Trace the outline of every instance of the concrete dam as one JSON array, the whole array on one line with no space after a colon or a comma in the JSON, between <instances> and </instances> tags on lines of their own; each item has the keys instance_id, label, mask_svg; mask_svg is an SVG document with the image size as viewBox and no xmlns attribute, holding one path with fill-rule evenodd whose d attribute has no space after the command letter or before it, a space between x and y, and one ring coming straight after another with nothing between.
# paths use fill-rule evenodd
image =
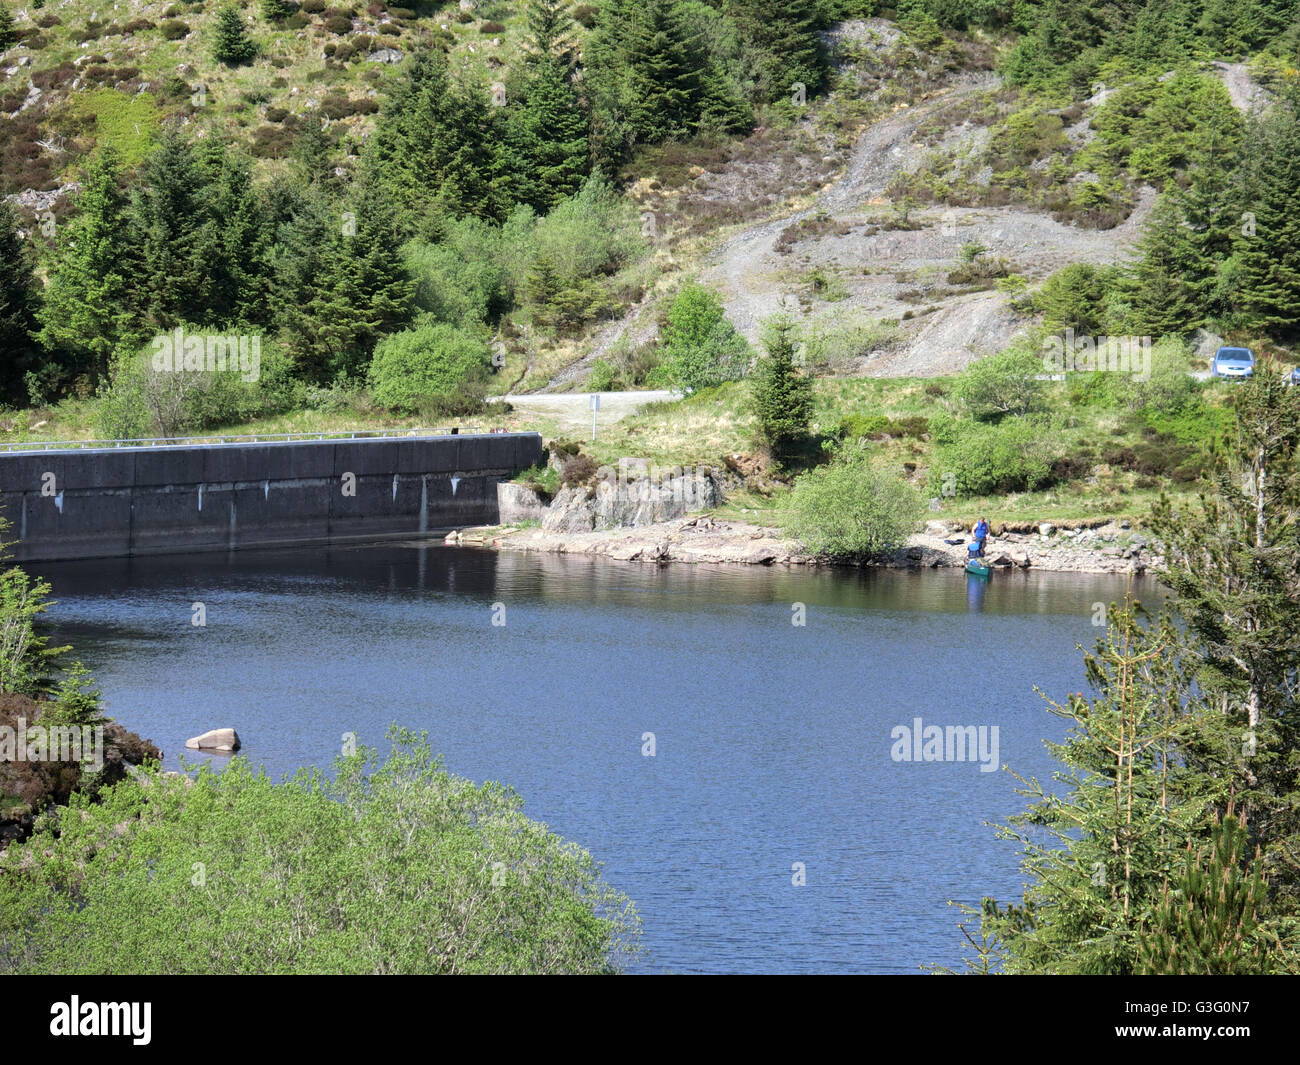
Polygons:
<instances>
[{"instance_id":1,"label":"concrete dam","mask_svg":"<svg viewBox=\"0 0 1300 1065\"><path fill-rule=\"evenodd\" d=\"M542 439L536 432L301 440L83 447L0 452L0 512L11 524L3 539L16 541L11 550L16 561L76 559L416 537L498 520L497 484L542 461Z\"/></svg>"}]
</instances>

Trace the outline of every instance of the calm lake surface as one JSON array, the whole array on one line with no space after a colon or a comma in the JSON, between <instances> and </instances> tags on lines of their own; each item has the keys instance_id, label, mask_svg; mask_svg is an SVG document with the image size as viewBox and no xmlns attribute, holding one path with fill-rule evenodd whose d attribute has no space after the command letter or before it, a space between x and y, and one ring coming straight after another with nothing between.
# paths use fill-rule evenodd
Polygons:
<instances>
[{"instance_id":1,"label":"calm lake surface","mask_svg":"<svg viewBox=\"0 0 1300 1065\"><path fill-rule=\"evenodd\" d=\"M1053 769L1042 740L1064 738L1064 723L1046 712L1034 684L1055 698L1084 686L1079 642L1091 648L1093 603L1123 597L1127 578L1013 572L982 580L957 572L869 572L641 564L411 544L32 565L53 583L59 634L94 671L113 716L160 745L174 769L186 738L213 727L237 727L247 756L277 775L332 762L345 731L382 750L390 721L424 728L454 774L509 783L525 798L525 811L594 853L609 880L635 900L644 920L642 970L688 972L916 972L923 963L955 964L960 956L957 914L946 901L1019 896L1017 854L985 825L1022 807L1009 773L982 771L979 761L895 762L893 728L923 724L998 727L997 763L1046 779ZM1154 602L1159 586L1147 577L1134 590ZM653 732L656 754L643 756L643 734ZM206 609L206 626L192 625L196 602ZM803 863L806 885L794 886L795 863Z\"/></svg>"}]
</instances>

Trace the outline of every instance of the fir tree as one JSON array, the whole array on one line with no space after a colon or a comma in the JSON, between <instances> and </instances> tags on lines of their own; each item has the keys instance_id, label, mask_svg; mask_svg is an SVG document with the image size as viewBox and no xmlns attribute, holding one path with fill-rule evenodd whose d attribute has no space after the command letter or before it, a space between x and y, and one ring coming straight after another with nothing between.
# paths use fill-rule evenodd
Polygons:
<instances>
[{"instance_id":1,"label":"fir tree","mask_svg":"<svg viewBox=\"0 0 1300 1065\"><path fill-rule=\"evenodd\" d=\"M204 320L210 302L203 234L208 212L206 176L190 146L177 130L167 133L141 167L132 196L129 225L133 236L133 300L151 329L167 330L182 322Z\"/></svg>"},{"instance_id":2,"label":"fir tree","mask_svg":"<svg viewBox=\"0 0 1300 1065\"><path fill-rule=\"evenodd\" d=\"M1158 903L1173 856L1204 822L1207 781L1181 766L1179 742L1189 724L1180 696L1187 691L1189 668L1177 654L1180 636L1171 617L1148 619L1138 604L1109 607L1107 631L1084 661L1093 700L1074 693L1062 702L1049 700L1048 709L1071 723L1065 744L1046 744L1063 768L1049 785L1018 777L1031 806L998 832L1022 846L1022 872L1028 883L1021 902L1000 907L990 899L977 911L982 939L1000 959L1003 970L1013 974L1131 974L1136 968L1142 932Z\"/></svg>"},{"instance_id":3,"label":"fir tree","mask_svg":"<svg viewBox=\"0 0 1300 1065\"><path fill-rule=\"evenodd\" d=\"M1138 975L1257 975L1277 970L1280 959L1270 956L1270 948L1281 943L1261 930L1260 916L1266 905L1267 890L1257 848L1254 861L1248 861L1249 837L1245 817L1236 815L1230 805L1224 817L1215 816L1208 844L1195 849L1189 841L1185 863L1177 879L1165 885L1164 893L1139 943Z\"/></svg>"},{"instance_id":4,"label":"fir tree","mask_svg":"<svg viewBox=\"0 0 1300 1065\"><path fill-rule=\"evenodd\" d=\"M770 323L764 340L767 356L761 360L753 385L753 399L762 439L778 462L786 461L807 437L812 411L812 381L796 369L792 322L782 316Z\"/></svg>"},{"instance_id":5,"label":"fir tree","mask_svg":"<svg viewBox=\"0 0 1300 1065\"><path fill-rule=\"evenodd\" d=\"M248 326L267 322L268 225L263 204L253 188L250 163L231 146L213 138L207 141L205 208L204 224L197 238L200 243L199 255L206 271L207 319L214 324Z\"/></svg>"},{"instance_id":6,"label":"fir tree","mask_svg":"<svg viewBox=\"0 0 1300 1065\"><path fill-rule=\"evenodd\" d=\"M528 32L528 60L533 63L549 59L556 59L566 68L572 68L576 64L578 46L572 17L568 0L529 0L526 9Z\"/></svg>"},{"instance_id":7,"label":"fir tree","mask_svg":"<svg viewBox=\"0 0 1300 1065\"><path fill-rule=\"evenodd\" d=\"M454 216L470 214L500 221L507 207L501 163L499 120L485 87L470 83L452 82L445 54L426 50L413 56L406 71L386 103L373 138L371 161L412 225L443 209Z\"/></svg>"},{"instance_id":8,"label":"fir tree","mask_svg":"<svg viewBox=\"0 0 1300 1065\"><path fill-rule=\"evenodd\" d=\"M263 19L270 23L277 23L289 17L293 12L293 6L286 0L260 0L260 11Z\"/></svg>"},{"instance_id":9,"label":"fir tree","mask_svg":"<svg viewBox=\"0 0 1300 1065\"><path fill-rule=\"evenodd\" d=\"M107 145L91 161L75 201L75 213L57 230L57 246L40 313L40 340L47 349L61 356L73 372L85 370L106 378L115 353L142 341L144 332L127 279L131 272L132 243L126 198L121 190L117 154Z\"/></svg>"},{"instance_id":10,"label":"fir tree","mask_svg":"<svg viewBox=\"0 0 1300 1065\"><path fill-rule=\"evenodd\" d=\"M638 141L651 143L692 133L698 124L706 57L697 41L691 39L676 3L671 0L648 0L634 24L626 58L632 96L628 120L630 130Z\"/></svg>"},{"instance_id":11,"label":"fir tree","mask_svg":"<svg viewBox=\"0 0 1300 1065\"><path fill-rule=\"evenodd\" d=\"M253 42L248 38L240 8L233 4L228 4L218 10L213 50L213 56L217 62L232 66L248 62L256 55L257 49Z\"/></svg>"},{"instance_id":12,"label":"fir tree","mask_svg":"<svg viewBox=\"0 0 1300 1065\"><path fill-rule=\"evenodd\" d=\"M303 368L320 379L358 376L364 372L376 341L408 319L414 288L400 257L393 253L402 241L402 231L389 197L380 185L371 167L364 165L349 199L343 224L338 225L323 258L322 269L315 292L299 321L305 333L293 342Z\"/></svg>"},{"instance_id":13,"label":"fir tree","mask_svg":"<svg viewBox=\"0 0 1300 1065\"><path fill-rule=\"evenodd\" d=\"M0 52L4 51L14 44L18 39L15 27L14 17L6 5L0 4Z\"/></svg>"},{"instance_id":14,"label":"fir tree","mask_svg":"<svg viewBox=\"0 0 1300 1065\"><path fill-rule=\"evenodd\" d=\"M1197 505L1177 510L1165 499L1154 510L1151 528L1164 545L1168 569L1163 577L1175 593L1191 655L1199 662L1196 683L1203 698L1215 709L1195 743L1186 749L1188 762L1221 783L1246 817L1254 839L1259 842L1274 889L1300 903L1300 872L1290 856L1300 852L1300 796L1294 789L1294 775L1300 760L1300 692L1295 679L1300 671L1300 540L1293 516L1300 511L1300 395L1273 373L1260 372L1236 394L1237 425L1221 466Z\"/></svg>"},{"instance_id":15,"label":"fir tree","mask_svg":"<svg viewBox=\"0 0 1300 1065\"><path fill-rule=\"evenodd\" d=\"M1253 214L1253 224L1243 225L1238 237L1236 254L1241 270L1241 301L1249 325L1288 340L1300 336L1300 88L1293 88L1264 118L1251 126L1243 153L1247 168L1242 199L1243 210Z\"/></svg>"},{"instance_id":16,"label":"fir tree","mask_svg":"<svg viewBox=\"0 0 1300 1065\"><path fill-rule=\"evenodd\" d=\"M518 101L511 106L507 128L507 170L511 176L515 199L528 204L544 215L563 199L576 193L588 173L589 165L588 123L564 66L555 58L543 58L536 63Z\"/></svg>"},{"instance_id":17,"label":"fir tree","mask_svg":"<svg viewBox=\"0 0 1300 1065\"><path fill-rule=\"evenodd\" d=\"M1132 269L1129 285L1131 306L1136 331L1158 337L1170 334L1185 334L1200 324L1203 316L1196 302L1193 287L1186 279L1189 274L1194 274L1196 259L1191 237L1174 191L1168 189L1162 196L1138 245L1139 257Z\"/></svg>"},{"instance_id":18,"label":"fir tree","mask_svg":"<svg viewBox=\"0 0 1300 1065\"><path fill-rule=\"evenodd\" d=\"M0 200L0 394L9 402L20 403L27 399L22 388L23 375L35 366L36 352L31 335L36 323L38 293L29 246L19 234L17 214L7 200Z\"/></svg>"},{"instance_id":19,"label":"fir tree","mask_svg":"<svg viewBox=\"0 0 1300 1065\"><path fill-rule=\"evenodd\" d=\"M827 59L818 34L821 23L821 10L815 0L795 0L775 5L756 0L729 0L725 9L735 20L741 31L758 49L757 89L761 98L770 101L790 98L795 83L803 84L809 96L824 87L828 73Z\"/></svg>"}]
</instances>

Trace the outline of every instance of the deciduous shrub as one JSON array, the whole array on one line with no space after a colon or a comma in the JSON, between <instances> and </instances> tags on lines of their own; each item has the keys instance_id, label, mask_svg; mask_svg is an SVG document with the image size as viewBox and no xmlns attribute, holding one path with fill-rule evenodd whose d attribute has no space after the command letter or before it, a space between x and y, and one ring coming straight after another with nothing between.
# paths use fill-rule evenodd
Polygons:
<instances>
[{"instance_id":1,"label":"deciduous shrub","mask_svg":"<svg viewBox=\"0 0 1300 1065\"><path fill-rule=\"evenodd\" d=\"M66 816L0 855L0 972L233 973L606 973L620 970L634 951L640 925L630 901L603 881L591 855L523 815L520 797L493 782L481 786L446 773L423 734L392 728L387 759L367 747L336 761L333 774L305 770L279 784L238 757L218 772L203 766L193 778L149 772L143 780L128 779L102 791L97 802L75 794ZM201 888L194 885L198 862L205 872Z\"/></svg>"},{"instance_id":2,"label":"deciduous shrub","mask_svg":"<svg viewBox=\"0 0 1300 1065\"><path fill-rule=\"evenodd\" d=\"M749 345L726 317L719 297L710 288L689 280L679 290L670 307L663 338L663 372L674 385L688 392L694 391L744 376L750 357Z\"/></svg>"},{"instance_id":3,"label":"deciduous shrub","mask_svg":"<svg viewBox=\"0 0 1300 1065\"><path fill-rule=\"evenodd\" d=\"M802 541L811 553L830 558L853 561L876 557L898 548L916 527L923 509L922 499L916 490L896 477L872 468L862 458L814 469L797 479L791 498L785 533Z\"/></svg>"},{"instance_id":4,"label":"deciduous shrub","mask_svg":"<svg viewBox=\"0 0 1300 1065\"><path fill-rule=\"evenodd\" d=\"M950 488L959 496L985 495L1034 490L1050 483L1052 463L1060 456L1060 448L1053 440L1050 429L1041 419L1013 418L995 425L938 415L930 423L935 446L934 462L931 468L931 489L940 495Z\"/></svg>"},{"instance_id":5,"label":"deciduous shrub","mask_svg":"<svg viewBox=\"0 0 1300 1065\"><path fill-rule=\"evenodd\" d=\"M956 393L974 419L989 421L1008 415L1023 415L1043 408L1042 383L1036 378L1044 372L1043 357L1026 345L976 360L956 382Z\"/></svg>"},{"instance_id":6,"label":"deciduous shrub","mask_svg":"<svg viewBox=\"0 0 1300 1065\"><path fill-rule=\"evenodd\" d=\"M454 395L468 383L487 373L490 355L488 345L478 336L446 323L427 322L387 337L377 345L369 372L369 384L377 402L393 410L413 411L422 400L441 395Z\"/></svg>"}]
</instances>

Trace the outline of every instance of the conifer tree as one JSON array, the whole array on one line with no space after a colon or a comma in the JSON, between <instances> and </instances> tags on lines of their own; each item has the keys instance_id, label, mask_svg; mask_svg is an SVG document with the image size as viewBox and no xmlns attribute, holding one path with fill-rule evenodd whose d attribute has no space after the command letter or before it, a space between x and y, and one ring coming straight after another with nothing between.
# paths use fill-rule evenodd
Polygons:
<instances>
[{"instance_id":1,"label":"conifer tree","mask_svg":"<svg viewBox=\"0 0 1300 1065\"><path fill-rule=\"evenodd\" d=\"M8 201L0 199L0 393L6 401L20 403L28 398L22 388L23 375L33 368L37 354L31 335L36 323L38 293L29 246L18 233L18 216Z\"/></svg>"},{"instance_id":2,"label":"conifer tree","mask_svg":"<svg viewBox=\"0 0 1300 1065\"><path fill-rule=\"evenodd\" d=\"M207 319L214 324L247 326L267 322L268 238L267 220L263 204L253 188L250 162L230 145L221 143L214 138L206 142L210 146L205 161L206 180L204 224L199 235L200 255L206 269Z\"/></svg>"},{"instance_id":3,"label":"conifer tree","mask_svg":"<svg viewBox=\"0 0 1300 1065\"><path fill-rule=\"evenodd\" d=\"M1249 836L1244 815L1236 815L1231 805L1221 819L1216 812L1208 843L1196 848L1189 842L1184 866L1174 882L1165 884L1164 892L1139 942L1139 960L1136 970L1139 975L1257 975L1280 969L1281 959L1271 955L1270 948L1282 945L1262 929L1260 919L1267 902L1267 889L1257 848L1253 862L1248 860Z\"/></svg>"},{"instance_id":4,"label":"conifer tree","mask_svg":"<svg viewBox=\"0 0 1300 1065\"><path fill-rule=\"evenodd\" d=\"M248 38L240 8L231 2L218 10L213 49L214 59L218 62L233 66L248 62L256 55L257 50L255 44Z\"/></svg>"},{"instance_id":5,"label":"conifer tree","mask_svg":"<svg viewBox=\"0 0 1300 1065\"><path fill-rule=\"evenodd\" d=\"M572 17L568 0L529 0L526 9L528 32L528 60L535 63L549 58L557 60L566 68L572 68L576 62L578 46Z\"/></svg>"},{"instance_id":6,"label":"conifer tree","mask_svg":"<svg viewBox=\"0 0 1300 1065\"><path fill-rule=\"evenodd\" d=\"M779 317L768 324L764 344L767 354L760 362L753 386L753 398L762 439L778 462L785 462L807 437L812 411L812 381L797 370L795 360L794 325L788 318Z\"/></svg>"},{"instance_id":7,"label":"conifer tree","mask_svg":"<svg viewBox=\"0 0 1300 1065\"><path fill-rule=\"evenodd\" d=\"M133 239L133 300L148 326L155 331L169 329L182 322L204 320L209 303L208 274L202 235L207 215L207 180L193 150L178 130L173 130L164 135L155 151L142 164L132 195L129 224Z\"/></svg>"},{"instance_id":8,"label":"conifer tree","mask_svg":"<svg viewBox=\"0 0 1300 1065\"><path fill-rule=\"evenodd\" d=\"M271 23L277 23L287 18L293 13L293 9L287 0L260 0L260 11L263 19Z\"/></svg>"},{"instance_id":9,"label":"conifer tree","mask_svg":"<svg viewBox=\"0 0 1300 1065\"><path fill-rule=\"evenodd\" d=\"M1017 841L1022 849L1022 872L1029 880L1021 902L1001 907L989 900L976 913L985 942L996 943L1004 971L1015 974L1129 974L1136 968L1142 931L1159 900L1172 856L1205 820L1205 799L1210 787L1199 775L1182 769L1177 753L1188 719L1179 697L1187 690L1188 668L1176 653L1180 638L1171 617L1148 618L1138 604L1129 602L1107 610L1108 628L1084 663L1095 699L1074 693L1062 702L1048 700L1048 709L1071 723L1065 744L1046 744L1063 768L1049 785L1018 777L1031 806L1000 829L999 836Z\"/></svg>"},{"instance_id":10,"label":"conifer tree","mask_svg":"<svg viewBox=\"0 0 1300 1065\"><path fill-rule=\"evenodd\" d=\"M373 140L371 160L410 223L417 224L440 209L456 217L469 214L499 221L508 207L501 162L499 118L486 87L472 83L452 82L445 53L426 49L415 54L382 111Z\"/></svg>"},{"instance_id":11,"label":"conifer tree","mask_svg":"<svg viewBox=\"0 0 1300 1065\"><path fill-rule=\"evenodd\" d=\"M1248 173L1241 208L1253 215L1253 224L1242 227L1236 242L1241 271L1241 300L1249 324L1288 341L1300 336L1300 88L1293 87L1262 119L1251 126L1243 153Z\"/></svg>"},{"instance_id":12,"label":"conifer tree","mask_svg":"<svg viewBox=\"0 0 1300 1065\"><path fill-rule=\"evenodd\" d=\"M1154 508L1151 529L1164 545L1167 562L1164 578L1176 595L1190 654L1198 661L1197 687L1216 712L1206 719L1194 745L1186 747L1187 760L1230 791L1260 846L1273 890L1300 904L1300 872L1291 856L1300 852L1300 796L1294 788L1295 765L1300 759L1300 692L1295 681L1300 665L1300 538L1293 517L1300 512L1300 396L1274 373L1260 372L1236 393L1236 426L1220 467L1196 506L1176 509L1165 499Z\"/></svg>"},{"instance_id":13,"label":"conifer tree","mask_svg":"<svg viewBox=\"0 0 1300 1065\"><path fill-rule=\"evenodd\" d=\"M75 212L58 226L56 251L39 314L41 343L52 353L66 360L70 371L86 371L104 377L108 374L115 353L143 339L145 327L138 314L128 277L131 271L132 244L126 197L120 189L119 159L111 146L103 146L90 163L74 203Z\"/></svg>"},{"instance_id":14,"label":"conifer tree","mask_svg":"<svg viewBox=\"0 0 1300 1065\"><path fill-rule=\"evenodd\" d=\"M1139 257L1133 266L1129 284L1131 306L1135 331L1156 337L1189 333L1202 321L1203 315L1195 299L1193 287L1186 278L1195 272L1195 255L1190 232L1187 227L1175 192L1171 189L1163 194L1138 245Z\"/></svg>"},{"instance_id":15,"label":"conifer tree","mask_svg":"<svg viewBox=\"0 0 1300 1065\"><path fill-rule=\"evenodd\" d=\"M633 26L627 54L632 99L628 118L631 131L637 140L647 143L688 135L697 127L702 93L702 80L707 58L698 41L691 39L674 0L648 0Z\"/></svg>"},{"instance_id":16,"label":"conifer tree","mask_svg":"<svg viewBox=\"0 0 1300 1065\"><path fill-rule=\"evenodd\" d=\"M756 0L729 0L725 9L735 20L741 31L756 47L760 54L757 75L759 96L768 101L790 99L795 83L803 84L809 96L824 88L828 73L827 59L818 34L822 17L820 6L813 0L793 0L775 5Z\"/></svg>"},{"instance_id":17,"label":"conifer tree","mask_svg":"<svg viewBox=\"0 0 1300 1065\"><path fill-rule=\"evenodd\" d=\"M0 4L0 52L6 50L17 41L14 18L6 5Z\"/></svg>"},{"instance_id":18,"label":"conifer tree","mask_svg":"<svg viewBox=\"0 0 1300 1065\"><path fill-rule=\"evenodd\" d=\"M507 128L507 160L505 169L511 176L514 198L545 214L559 201L577 192L589 170L588 123L566 69L559 60L547 56L532 65L531 73L522 90L522 98L511 105Z\"/></svg>"},{"instance_id":19,"label":"conifer tree","mask_svg":"<svg viewBox=\"0 0 1300 1065\"><path fill-rule=\"evenodd\" d=\"M370 165L363 164L347 204L343 222L337 225L323 258L315 292L299 320L304 333L292 342L302 368L318 380L359 376L364 372L376 342L407 320L415 287L398 255L393 253L402 241L402 230L390 199Z\"/></svg>"}]
</instances>

